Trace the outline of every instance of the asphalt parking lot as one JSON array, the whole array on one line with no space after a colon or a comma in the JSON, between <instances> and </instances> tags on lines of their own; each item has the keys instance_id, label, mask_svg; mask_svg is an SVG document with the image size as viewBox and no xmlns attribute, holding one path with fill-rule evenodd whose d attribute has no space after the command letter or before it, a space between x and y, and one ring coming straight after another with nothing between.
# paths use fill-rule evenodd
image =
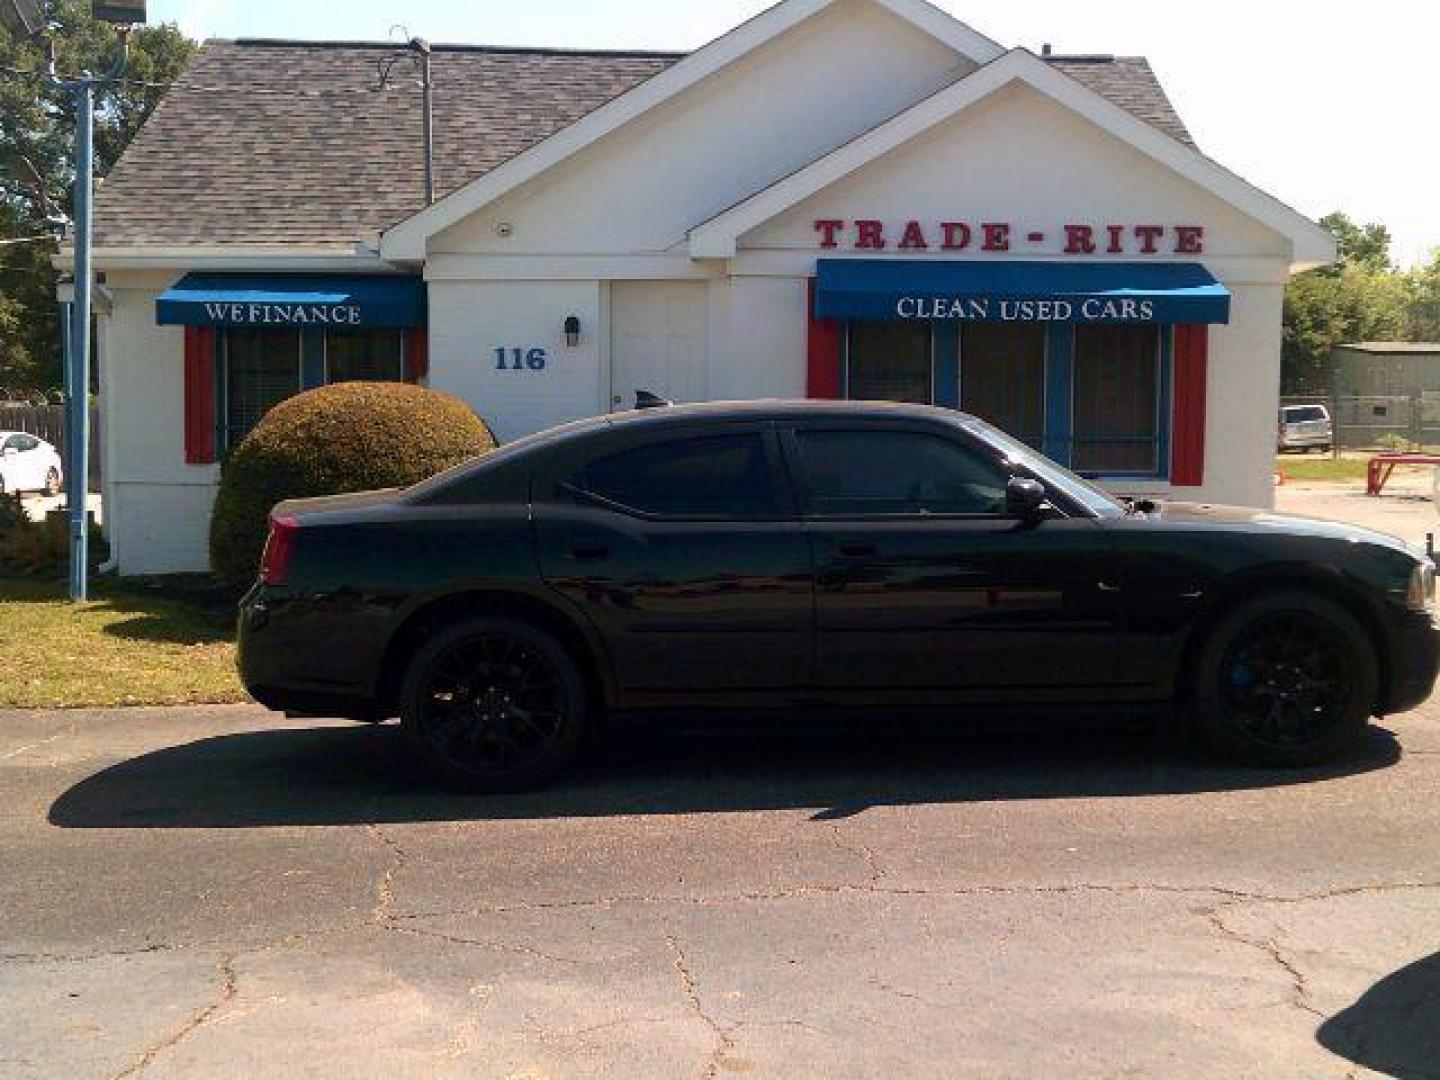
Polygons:
<instances>
[{"instance_id":1,"label":"asphalt parking lot","mask_svg":"<svg viewBox=\"0 0 1440 1080\"><path fill-rule=\"evenodd\" d=\"M944 735L916 731L758 739L741 733L617 739L594 765L550 792L487 800L439 790L394 760L395 729L285 723L252 708L0 715L0 1014L0 1074L7 1077L328 1076L643 1077L968 1075L990 1077L1419 1077L1440 1075L1440 710L1433 706L1378 728L1362 757L1339 768L1295 774L1231 770L1195 758L1180 741L1146 731Z\"/></svg>"}]
</instances>

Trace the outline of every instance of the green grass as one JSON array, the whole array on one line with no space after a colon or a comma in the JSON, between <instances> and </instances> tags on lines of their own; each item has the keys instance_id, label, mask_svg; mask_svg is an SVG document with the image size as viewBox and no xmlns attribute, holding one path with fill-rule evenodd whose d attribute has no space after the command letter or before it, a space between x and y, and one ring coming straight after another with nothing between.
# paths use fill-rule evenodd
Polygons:
<instances>
[{"instance_id":1,"label":"green grass","mask_svg":"<svg viewBox=\"0 0 1440 1080\"><path fill-rule=\"evenodd\" d=\"M0 662L5 673L0 680L0 708L61 708L232 703L246 700L235 671L233 612L220 602L101 582L86 605L69 604L64 586L40 581L0 579Z\"/></svg>"},{"instance_id":2,"label":"green grass","mask_svg":"<svg viewBox=\"0 0 1440 1080\"><path fill-rule=\"evenodd\" d=\"M1298 455L1282 455L1278 458L1276 468L1291 481L1349 482L1354 481L1365 482L1369 455L1357 457L1346 456L1336 459L1328 455L1320 456Z\"/></svg>"}]
</instances>

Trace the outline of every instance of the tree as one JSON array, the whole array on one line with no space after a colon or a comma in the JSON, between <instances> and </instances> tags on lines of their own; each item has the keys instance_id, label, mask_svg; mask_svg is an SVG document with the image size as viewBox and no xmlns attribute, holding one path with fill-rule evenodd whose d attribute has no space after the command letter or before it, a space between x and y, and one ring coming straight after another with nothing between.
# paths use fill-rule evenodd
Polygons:
<instances>
[{"instance_id":1,"label":"tree","mask_svg":"<svg viewBox=\"0 0 1440 1080\"><path fill-rule=\"evenodd\" d=\"M53 237L57 217L73 213L74 109L71 97L41 78L14 72L42 71L47 60L42 41L19 41L0 28L0 242L40 237L44 240L0 245L0 388L43 391L62 383L59 318L55 295L57 278L50 261L59 248ZM104 177L193 54L197 46L172 25L137 29L133 34L125 82L97 96L95 142L97 175ZM89 0L45 0L41 7L57 27L53 35L58 71L105 70L115 53L115 28L92 19Z\"/></svg>"},{"instance_id":2,"label":"tree","mask_svg":"<svg viewBox=\"0 0 1440 1080\"><path fill-rule=\"evenodd\" d=\"M1409 340L1419 342L1440 342L1440 250L1436 250L1429 263L1413 271L1409 276L1410 293L1409 330Z\"/></svg>"},{"instance_id":3,"label":"tree","mask_svg":"<svg viewBox=\"0 0 1440 1080\"><path fill-rule=\"evenodd\" d=\"M1359 226L1345 213L1336 211L1320 219L1319 224L1335 236L1338 248L1338 263L1322 272L1329 276L1337 276L1346 267L1358 267L1373 273L1387 273L1394 269L1391 257L1392 237L1387 227L1379 222Z\"/></svg>"},{"instance_id":4,"label":"tree","mask_svg":"<svg viewBox=\"0 0 1440 1080\"><path fill-rule=\"evenodd\" d=\"M1413 285L1405 275L1396 273L1390 257L1391 236L1384 224L1357 225L1347 214L1336 211L1319 222L1335 236L1339 253L1336 265L1300 275L1291 282L1285 297L1282 360L1282 392L1288 395L1328 395L1332 389L1331 353L1334 346L1350 342L1405 339L1412 330Z\"/></svg>"}]
</instances>

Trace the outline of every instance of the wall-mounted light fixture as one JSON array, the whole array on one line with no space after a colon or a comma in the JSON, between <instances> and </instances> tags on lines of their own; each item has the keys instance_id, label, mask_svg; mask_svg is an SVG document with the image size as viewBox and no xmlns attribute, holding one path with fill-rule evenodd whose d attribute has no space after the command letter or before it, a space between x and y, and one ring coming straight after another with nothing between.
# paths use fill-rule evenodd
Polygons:
<instances>
[{"instance_id":1,"label":"wall-mounted light fixture","mask_svg":"<svg viewBox=\"0 0 1440 1080\"><path fill-rule=\"evenodd\" d=\"M567 345L572 348L577 347L580 343L582 327L579 317L571 314L564 322L564 329Z\"/></svg>"}]
</instances>

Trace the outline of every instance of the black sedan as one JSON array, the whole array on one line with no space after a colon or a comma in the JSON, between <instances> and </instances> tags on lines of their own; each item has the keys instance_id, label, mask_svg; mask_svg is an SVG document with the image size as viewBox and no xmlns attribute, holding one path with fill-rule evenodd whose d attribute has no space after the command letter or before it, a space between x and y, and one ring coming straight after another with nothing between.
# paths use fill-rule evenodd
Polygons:
<instances>
[{"instance_id":1,"label":"black sedan","mask_svg":"<svg viewBox=\"0 0 1440 1080\"><path fill-rule=\"evenodd\" d=\"M285 503L275 509L261 580L242 604L239 666L252 696L274 710L377 721L398 715L412 747L442 774L484 791L533 786L573 760L602 716L701 709L925 709L1174 703L1213 747L1236 759L1273 765L1317 764L1353 748L1372 718L1411 709L1430 697L1437 675L1433 563L1396 540L1349 527L1224 507L1120 502L987 424L953 411L903 406L792 402L671 407L589 420L540 434L408 490Z\"/></svg>"}]
</instances>

